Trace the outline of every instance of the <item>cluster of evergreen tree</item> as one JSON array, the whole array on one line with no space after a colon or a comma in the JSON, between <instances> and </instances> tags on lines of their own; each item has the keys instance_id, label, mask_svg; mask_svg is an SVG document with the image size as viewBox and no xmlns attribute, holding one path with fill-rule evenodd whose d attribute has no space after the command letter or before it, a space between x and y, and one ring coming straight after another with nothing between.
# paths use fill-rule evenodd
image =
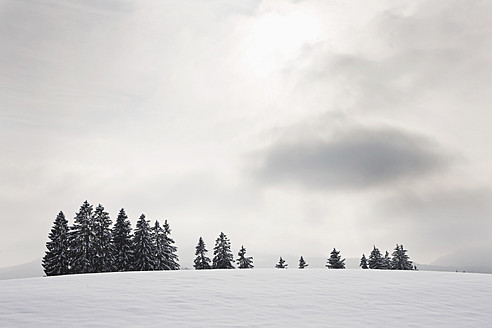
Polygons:
<instances>
[{"instance_id":1,"label":"cluster of evergreen tree","mask_svg":"<svg viewBox=\"0 0 492 328\"><path fill-rule=\"evenodd\" d=\"M407 254L407 250L403 248L403 245L396 244L396 246L391 256L391 258L387 250L384 256L376 246L373 246L373 249L370 254L369 259L366 258L365 254L363 254L359 266L363 269L369 269L392 270L417 270L416 266L414 266L412 260L411 262Z\"/></svg>"},{"instance_id":2,"label":"cluster of evergreen tree","mask_svg":"<svg viewBox=\"0 0 492 328\"><path fill-rule=\"evenodd\" d=\"M231 249L230 241L226 235L222 232L221 232L215 243L214 250L214 256L212 260L206 255L208 251L202 237L199 238L195 253L196 257L193 265L196 270L211 269L234 269L234 261ZM237 263L239 269L246 269L253 268L253 257L246 256L246 249L242 245L238 254Z\"/></svg>"},{"instance_id":3,"label":"cluster of evergreen tree","mask_svg":"<svg viewBox=\"0 0 492 328\"><path fill-rule=\"evenodd\" d=\"M326 267L330 269L345 269L345 262L344 264L345 259L342 259L340 255L340 251L338 251L334 248L330 255L330 256L327 261ZM281 257L280 257L279 261L275 266L275 268L282 269L284 269L288 267L288 265L285 260ZM304 269L309 266L303 257L304 256L300 256L298 267L298 269Z\"/></svg>"},{"instance_id":4,"label":"cluster of evergreen tree","mask_svg":"<svg viewBox=\"0 0 492 328\"><path fill-rule=\"evenodd\" d=\"M140 216L133 234L131 224L124 210L120 210L114 226L111 228L112 221L102 205L98 205L95 210L86 200L75 217L73 226L69 227L64 214L61 210L55 220L46 245L47 251L41 263L47 276L84 273L127 271L180 270L175 241L170 237L171 229L166 219L162 225L158 221L151 227L144 214ZM202 237L199 238L195 253L194 266L195 270L212 269L234 269L234 260L229 239L222 231L215 243L212 261L207 255L208 251ZM411 270L417 270L408 256L403 246L397 244L391 256L386 250L384 257L375 245L368 258L363 254L359 264L362 269ZM333 248L327 261L326 267L330 269L345 269L345 259L341 259L340 252ZM241 246L236 261L239 269L253 268L253 257L246 256L246 248ZM275 267L283 270L289 266L281 256ZM301 255L299 261L298 268L303 269L309 266Z\"/></svg>"},{"instance_id":5,"label":"cluster of evergreen tree","mask_svg":"<svg viewBox=\"0 0 492 328\"><path fill-rule=\"evenodd\" d=\"M171 230L166 219L162 228L157 220L152 228L143 213L139 218L133 236L131 224L125 212L122 208L112 229L111 226L112 222L109 215L100 204L95 209L85 200L75 217L73 226L69 227L64 214L61 210L55 220L46 245L47 250L42 262L43 267L47 276L71 274L126 271L177 270L181 267L178 263L177 249L174 241L170 236Z\"/></svg>"}]
</instances>

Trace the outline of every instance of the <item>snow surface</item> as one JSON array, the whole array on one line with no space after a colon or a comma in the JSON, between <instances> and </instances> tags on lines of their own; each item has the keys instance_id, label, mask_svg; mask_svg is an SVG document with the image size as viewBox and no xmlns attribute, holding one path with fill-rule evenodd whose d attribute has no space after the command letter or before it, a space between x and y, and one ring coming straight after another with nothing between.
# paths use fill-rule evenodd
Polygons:
<instances>
[{"instance_id":1,"label":"snow surface","mask_svg":"<svg viewBox=\"0 0 492 328\"><path fill-rule=\"evenodd\" d=\"M0 327L227 327L331 327L341 325L352 327L487 327L492 323L492 275L442 272L415 272L367 270L289 269L284 270L270 269L142 272L94 274L9 280L0 281Z\"/></svg>"}]
</instances>

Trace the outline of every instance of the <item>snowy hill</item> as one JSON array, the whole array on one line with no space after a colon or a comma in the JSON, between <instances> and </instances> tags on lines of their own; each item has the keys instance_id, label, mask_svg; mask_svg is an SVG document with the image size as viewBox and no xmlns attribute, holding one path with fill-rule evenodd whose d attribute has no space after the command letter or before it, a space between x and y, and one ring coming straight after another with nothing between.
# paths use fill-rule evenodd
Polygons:
<instances>
[{"instance_id":1,"label":"snowy hill","mask_svg":"<svg viewBox=\"0 0 492 328\"><path fill-rule=\"evenodd\" d=\"M341 325L352 327L486 327L492 322L492 275L434 272L312 269L300 270L253 269L248 270L171 271L94 274L9 280L0 281L0 327L186 327L331 327Z\"/></svg>"}]
</instances>

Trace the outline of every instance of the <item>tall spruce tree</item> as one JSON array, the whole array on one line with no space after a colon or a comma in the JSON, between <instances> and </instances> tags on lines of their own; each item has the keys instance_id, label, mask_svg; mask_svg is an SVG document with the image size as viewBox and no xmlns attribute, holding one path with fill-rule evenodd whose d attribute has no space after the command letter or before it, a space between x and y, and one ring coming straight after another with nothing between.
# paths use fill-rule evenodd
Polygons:
<instances>
[{"instance_id":1,"label":"tall spruce tree","mask_svg":"<svg viewBox=\"0 0 492 328\"><path fill-rule=\"evenodd\" d=\"M55 220L49 236L48 236L50 240L46 243L47 250L44 257L43 256L42 264L45 274L48 276L64 275L69 273L69 231L68 222L65 218L64 212L60 211Z\"/></svg>"},{"instance_id":2,"label":"tall spruce tree","mask_svg":"<svg viewBox=\"0 0 492 328\"><path fill-rule=\"evenodd\" d=\"M340 252L341 251L338 251L334 248L330 254L330 258L326 261L328 262L326 266L327 267L331 269L345 269L345 265L344 263L345 259L341 259Z\"/></svg>"},{"instance_id":3,"label":"tall spruce tree","mask_svg":"<svg viewBox=\"0 0 492 328\"><path fill-rule=\"evenodd\" d=\"M279 261L275 266L275 268L279 269L283 269L287 268L288 265L285 260L281 257L280 257Z\"/></svg>"},{"instance_id":4,"label":"tall spruce tree","mask_svg":"<svg viewBox=\"0 0 492 328\"><path fill-rule=\"evenodd\" d=\"M154 270L169 270L168 261L167 263L168 255L168 250L169 248L164 229L160 225L156 219L155 224L152 228L152 238L153 244L155 251L155 261Z\"/></svg>"},{"instance_id":5,"label":"tall spruce tree","mask_svg":"<svg viewBox=\"0 0 492 328\"><path fill-rule=\"evenodd\" d=\"M367 260L365 256L365 254L363 254L361 258L361 260L359 266L360 267L363 269L368 269L368 265Z\"/></svg>"},{"instance_id":6,"label":"tall spruce tree","mask_svg":"<svg viewBox=\"0 0 492 328\"><path fill-rule=\"evenodd\" d=\"M179 270L180 268L179 261L178 257L176 253L177 251L177 247L173 245L175 242L170 236L171 230L167 220L166 219L163 225L165 242L166 249L165 250L165 262L164 264L165 270Z\"/></svg>"},{"instance_id":7,"label":"tall spruce tree","mask_svg":"<svg viewBox=\"0 0 492 328\"><path fill-rule=\"evenodd\" d=\"M133 262L132 266L133 270L138 271L150 271L154 270L155 264L155 250L154 246L152 242L151 233L151 229L149 225L149 221L145 220L145 216L146 215L142 214L137 222L133 240Z\"/></svg>"},{"instance_id":8,"label":"tall spruce tree","mask_svg":"<svg viewBox=\"0 0 492 328\"><path fill-rule=\"evenodd\" d=\"M201 236L196 247L195 246L196 250L195 253L196 257L194 261L194 268L197 270L209 269L211 268L210 263L210 258L207 257L206 254L208 251L204 242Z\"/></svg>"},{"instance_id":9,"label":"tall spruce tree","mask_svg":"<svg viewBox=\"0 0 492 328\"><path fill-rule=\"evenodd\" d=\"M112 222L110 218L109 213L105 211L103 206L99 204L94 211L93 220L93 227L94 237L93 241L94 255L92 259L92 272L111 272L115 271L114 261L114 252L112 240L111 226Z\"/></svg>"},{"instance_id":10,"label":"tall spruce tree","mask_svg":"<svg viewBox=\"0 0 492 328\"><path fill-rule=\"evenodd\" d=\"M299 269L303 269L307 267L308 265L305 261L302 255L299 260L299 264L298 267Z\"/></svg>"},{"instance_id":11,"label":"tall spruce tree","mask_svg":"<svg viewBox=\"0 0 492 328\"><path fill-rule=\"evenodd\" d=\"M413 270L414 268L412 261L410 261L408 255L406 254L407 252L408 251L403 248L403 245L400 245L396 244L396 246L393 253L392 252L392 257L391 268L395 270Z\"/></svg>"},{"instance_id":12,"label":"tall spruce tree","mask_svg":"<svg viewBox=\"0 0 492 328\"><path fill-rule=\"evenodd\" d=\"M382 265L382 255L379 249L374 245L369 257L368 264L370 269L381 269Z\"/></svg>"},{"instance_id":13,"label":"tall spruce tree","mask_svg":"<svg viewBox=\"0 0 492 328\"><path fill-rule=\"evenodd\" d=\"M76 215L74 219L74 224L71 228L70 237L70 272L76 274L93 272L92 264L95 251L93 243L94 239L93 222L93 207L86 201L85 201Z\"/></svg>"},{"instance_id":14,"label":"tall spruce tree","mask_svg":"<svg viewBox=\"0 0 492 328\"><path fill-rule=\"evenodd\" d=\"M214 251L214 257L212 263L212 269L234 269L233 262L233 255L230 248L230 242L226 235L222 231L219 236L216 240Z\"/></svg>"},{"instance_id":15,"label":"tall spruce tree","mask_svg":"<svg viewBox=\"0 0 492 328\"><path fill-rule=\"evenodd\" d=\"M124 209L122 208L119 213L112 231L113 239L114 263L114 269L117 271L128 271L132 270L132 239L131 230L132 232L131 224L126 214Z\"/></svg>"},{"instance_id":16,"label":"tall spruce tree","mask_svg":"<svg viewBox=\"0 0 492 328\"><path fill-rule=\"evenodd\" d=\"M253 268L253 257L247 257L245 256L246 252L246 250L243 245L241 248L238 253L238 257L236 261L237 261L239 270L240 269L246 269Z\"/></svg>"},{"instance_id":17,"label":"tall spruce tree","mask_svg":"<svg viewBox=\"0 0 492 328\"><path fill-rule=\"evenodd\" d=\"M391 269L391 257L389 255L388 251L386 251L384 256L381 261L381 265L380 269L387 270Z\"/></svg>"}]
</instances>

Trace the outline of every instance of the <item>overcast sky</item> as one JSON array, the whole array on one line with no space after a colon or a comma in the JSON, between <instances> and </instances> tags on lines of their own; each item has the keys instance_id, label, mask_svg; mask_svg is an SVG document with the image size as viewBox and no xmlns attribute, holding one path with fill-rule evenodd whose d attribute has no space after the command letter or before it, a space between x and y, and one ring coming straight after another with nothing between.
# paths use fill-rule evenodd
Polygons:
<instances>
[{"instance_id":1,"label":"overcast sky","mask_svg":"<svg viewBox=\"0 0 492 328\"><path fill-rule=\"evenodd\" d=\"M151 0L0 0L0 226L0 267L26 262L43 256L48 233L59 210L64 211L70 224L83 201L104 205L114 219L123 206L134 224L142 212L151 220L169 220L183 266L191 267L195 244L202 235L210 251L221 230L231 239L234 254L244 244L251 256L262 254L326 257L334 246L346 257L368 255L373 245L390 252L396 243L403 243L413 261L426 264L451 253L490 246L492 235L492 113L492 2L475 0L441 1L212 0L155 1Z\"/></svg>"}]
</instances>

